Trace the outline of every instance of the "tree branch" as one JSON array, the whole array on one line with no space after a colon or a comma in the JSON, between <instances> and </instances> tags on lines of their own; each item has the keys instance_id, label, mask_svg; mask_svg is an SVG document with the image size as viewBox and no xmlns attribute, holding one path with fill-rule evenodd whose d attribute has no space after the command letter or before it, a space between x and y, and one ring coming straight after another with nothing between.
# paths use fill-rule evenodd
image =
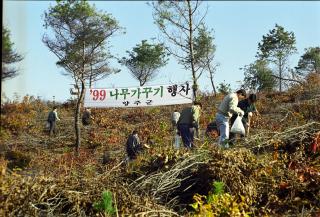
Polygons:
<instances>
[{"instance_id":1,"label":"tree branch","mask_svg":"<svg viewBox=\"0 0 320 217\"><path fill-rule=\"evenodd\" d=\"M297 80L286 78L281 78L278 76L272 74L272 76L278 79L280 79L286 81L296 82L300 84L303 84L303 82Z\"/></svg>"}]
</instances>

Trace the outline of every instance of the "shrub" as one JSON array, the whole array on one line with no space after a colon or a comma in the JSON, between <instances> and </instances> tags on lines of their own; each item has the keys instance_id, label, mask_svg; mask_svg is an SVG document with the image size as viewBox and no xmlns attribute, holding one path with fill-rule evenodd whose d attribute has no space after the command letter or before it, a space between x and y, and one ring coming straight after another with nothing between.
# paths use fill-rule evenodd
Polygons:
<instances>
[{"instance_id":1,"label":"shrub","mask_svg":"<svg viewBox=\"0 0 320 217\"><path fill-rule=\"evenodd\" d=\"M94 209L95 209L100 212L104 212L105 214L112 215L114 214L116 210L115 209L113 206L112 201L112 194L111 192L107 190L108 191L103 191L102 196L102 200L93 204Z\"/></svg>"},{"instance_id":2,"label":"shrub","mask_svg":"<svg viewBox=\"0 0 320 217\"><path fill-rule=\"evenodd\" d=\"M238 199L234 196L224 192L224 182L213 182L213 189L209 192L208 196L198 195L200 194L195 194L193 198L196 202L190 205L196 212L196 216L249 216L249 213L247 211L249 207L245 201L245 197L242 196Z\"/></svg>"}]
</instances>

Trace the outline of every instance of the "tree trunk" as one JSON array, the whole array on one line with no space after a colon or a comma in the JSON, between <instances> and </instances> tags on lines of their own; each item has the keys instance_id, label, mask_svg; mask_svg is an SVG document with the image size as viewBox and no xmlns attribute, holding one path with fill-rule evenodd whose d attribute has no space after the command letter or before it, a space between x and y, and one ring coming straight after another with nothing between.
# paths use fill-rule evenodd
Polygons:
<instances>
[{"instance_id":1,"label":"tree trunk","mask_svg":"<svg viewBox=\"0 0 320 217\"><path fill-rule=\"evenodd\" d=\"M281 59L279 59L279 91L282 92L282 66Z\"/></svg>"},{"instance_id":2,"label":"tree trunk","mask_svg":"<svg viewBox=\"0 0 320 217\"><path fill-rule=\"evenodd\" d=\"M92 84L93 75L92 68L92 64L90 64L90 72L89 83L89 87L91 90Z\"/></svg>"},{"instance_id":3,"label":"tree trunk","mask_svg":"<svg viewBox=\"0 0 320 217\"><path fill-rule=\"evenodd\" d=\"M79 154L79 150L81 143L81 133L79 123L80 115L81 105L82 103L85 90L85 84L83 80L81 80L81 89L80 96L78 98L75 113L75 126L74 124L76 135L76 154Z\"/></svg>"},{"instance_id":4,"label":"tree trunk","mask_svg":"<svg viewBox=\"0 0 320 217\"><path fill-rule=\"evenodd\" d=\"M190 59L192 73L193 83L193 88L192 86L194 96L194 100L196 100L197 96L197 92L198 88L196 74L194 65L194 61L193 44L193 31L192 24L193 26L192 19L192 11L190 3L190 0L187 0L189 16L189 41Z\"/></svg>"},{"instance_id":5,"label":"tree trunk","mask_svg":"<svg viewBox=\"0 0 320 217\"><path fill-rule=\"evenodd\" d=\"M213 74L215 70L215 66L213 70L210 65L209 59L207 59L208 63L208 69L209 71L211 84L213 89L214 95L215 97L217 94L216 89L214 84L213 75Z\"/></svg>"},{"instance_id":6,"label":"tree trunk","mask_svg":"<svg viewBox=\"0 0 320 217\"><path fill-rule=\"evenodd\" d=\"M79 155L79 150L81 143L81 135L79 123L80 116L81 102L82 104L85 88L85 82L84 78L85 66L85 42L83 42L83 51L82 59L83 57L82 66L82 73L80 74L81 78L79 78L79 79L81 83L81 88L80 95L78 95L78 97L75 114L75 123L74 123L76 135L76 145L75 143L76 149L76 155Z\"/></svg>"},{"instance_id":7,"label":"tree trunk","mask_svg":"<svg viewBox=\"0 0 320 217\"><path fill-rule=\"evenodd\" d=\"M214 84L213 77L212 73L210 71L210 79L213 90L214 94L215 97L217 94L216 89Z\"/></svg>"}]
</instances>

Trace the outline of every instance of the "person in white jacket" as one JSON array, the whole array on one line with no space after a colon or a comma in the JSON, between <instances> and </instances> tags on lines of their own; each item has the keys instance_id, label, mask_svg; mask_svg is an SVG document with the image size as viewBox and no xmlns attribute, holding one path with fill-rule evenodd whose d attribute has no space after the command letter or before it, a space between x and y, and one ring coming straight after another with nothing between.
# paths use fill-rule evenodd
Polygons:
<instances>
[{"instance_id":1,"label":"person in white jacket","mask_svg":"<svg viewBox=\"0 0 320 217\"><path fill-rule=\"evenodd\" d=\"M176 149L179 149L180 147L181 140L180 135L178 129L178 121L180 117L180 113L176 110L172 113L171 119L172 127L173 136L174 140L174 145Z\"/></svg>"},{"instance_id":2,"label":"person in white jacket","mask_svg":"<svg viewBox=\"0 0 320 217\"><path fill-rule=\"evenodd\" d=\"M177 124L180 117L180 114L176 109L172 114L171 120L172 124L173 131L176 133L177 131Z\"/></svg>"},{"instance_id":3,"label":"person in white jacket","mask_svg":"<svg viewBox=\"0 0 320 217\"><path fill-rule=\"evenodd\" d=\"M220 135L219 140L219 145L224 147L227 148L229 147L228 141L229 137L229 121L232 115L233 114L237 114L242 117L244 115L244 111L237 107L239 99L244 99L246 96L246 91L242 89L240 89L235 93L231 93L226 96L225 96L218 109L218 111L216 115L216 123L219 130Z\"/></svg>"}]
</instances>

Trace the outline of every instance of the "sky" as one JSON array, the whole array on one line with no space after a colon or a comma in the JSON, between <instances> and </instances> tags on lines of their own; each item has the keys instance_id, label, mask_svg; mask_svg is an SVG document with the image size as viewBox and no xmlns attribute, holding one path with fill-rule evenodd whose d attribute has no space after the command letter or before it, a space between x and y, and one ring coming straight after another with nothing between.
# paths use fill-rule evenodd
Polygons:
<instances>
[{"instance_id":1,"label":"sky","mask_svg":"<svg viewBox=\"0 0 320 217\"><path fill-rule=\"evenodd\" d=\"M244 76L240 68L254 62L258 44L266 34L278 24L284 27L286 31L294 32L296 39L296 45L298 52L290 57L290 66L295 67L305 48L320 46L320 2L314 1L206 1L202 4L210 6L206 18L206 25L214 30L214 42L217 48L215 61L219 63L215 76L215 85L225 81L234 89L238 88ZM74 82L69 77L62 75L64 69L56 66L57 59L42 42L42 37L46 31L43 26L43 13L51 6L55 6L55 1L23 1L3 0L3 24L11 31L11 39L14 44L14 49L24 56L24 60L16 64L20 71L19 76L3 82L2 90L9 99L14 99L16 95L21 97L28 94L47 100L52 100L54 95L56 101L65 101L71 97L69 90ZM110 14L118 21L120 26L125 28L126 34L118 34L109 40L110 52L119 57L127 56L126 51L130 50L144 39L157 42L160 32L152 19L152 8L144 1L89 1L98 9ZM159 75L152 81L146 84L152 85L178 83L182 83L186 81L191 81L191 72L186 70L171 56L168 64L159 70ZM138 86L139 82L133 78L127 68L113 61L112 66L121 70L121 72L109 76L103 80L96 82L93 86L98 88L131 87ZM208 75L203 75L199 82L200 90L212 92L212 90Z\"/></svg>"}]
</instances>

